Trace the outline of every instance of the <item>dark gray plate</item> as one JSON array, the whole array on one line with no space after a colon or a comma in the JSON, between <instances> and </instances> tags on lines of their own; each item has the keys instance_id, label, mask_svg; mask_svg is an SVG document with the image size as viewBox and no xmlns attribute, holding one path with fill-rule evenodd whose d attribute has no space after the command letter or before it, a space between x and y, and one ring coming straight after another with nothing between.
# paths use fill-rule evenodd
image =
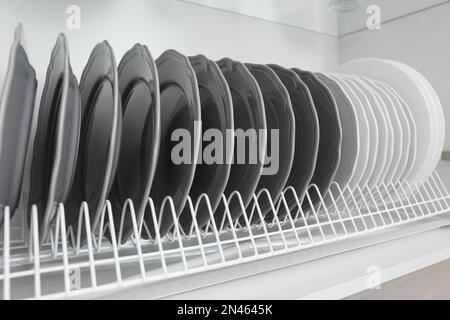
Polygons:
<instances>
[{"instance_id":1,"label":"dark gray plate","mask_svg":"<svg viewBox=\"0 0 450 320\"><path fill-rule=\"evenodd\" d=\"M34 106L37 84L35 71L29 62L25 51L21 43L22 33L22 28L20 24L16 29L14 41L11 47L8 68L2 92L0 103L0 190L0 225L3 224L5 207L9 206L11 217L18 205L22 186L26 156Z\"/></svg>"},{"instance_id":2,"label":"dark gray plate","mask_svg":"<svg viewBox=\"0 0 450 320\"><path fill-rule=\"evenodd\" d=\"M155 62L146 46L135 44L124 56L119 64L118 72L119 84L122 100L122 136L118 167L115 181L111 194L116 229L119 230L123 205L127 199L132 199L138 223L142 219L145 212L156 168L159 150L160 136L160 104L159 81ZM126 241L133 232L133 227L130 215L126 213L122 230L121 240Z\"/></svg>"},{"instance_id":3,"label":"dark gray plate","mask_svg":"<svg viewBox=\"0 0 450 320\"><path fill-rule=\"evenodd\" d=\"M341 148L342 132L337 109L333 96L330 91L313 73L293 68L292 70L297 73L301 79L308 87L311 93L318 116L320 129L319 149L314 174L311 180L311 184L316 184L323 197L326 194L332 182L339 164ZM309 192L311 201L314 206L319 202L319 195L311 188ZM302 207L306 210L310 207L307 199L304 199Z\"/></svg>"},{"instance_id":4,"label":"dark gray plate","mask_svg":"<svg viewBox=\"0 0 450 320\"><path fill-rule=\"evenodd\" d=\"M161 142L155 178L155 182L152 187L150 195L155 204L156 214L159 220L159 232L162 237L170 230L174 223L170 206L168 202L162 207L164 200L168 195L172 198L176 217L180 215L184 207L194 176L200 143L201 130L200 101L196 76L194 71L187 57L173 50L166 50L156 61L160 83L161 115ZM172 133L177 129L183 129L190 134L191 153L187 162L175 163L171 156L174 147L179 144L179 140L171 141ZM144 218L150 230L154 235L154 227L151 215L147 214Z\"/></svg>"},{"instance_id":5,"label":"dark gray plate","mask_svg":"<svg viewBox=\"0 0 450 320\"><path fill-rule=\"evenodd\" d=\"M293 163L286 186L294 189L301 204L307 190L315 169L319 143L319 121L313 100L309 89L295 72L280 66L271 64L270 66L276 73L288 91L295 117L295 146L294 159ZM291 192L286 192L285 197L290 212L295 213L294 209L297 205L295 198ZM286 215L286 209L282 203L277 216L281 219ZM271 219L271 216L266 217Z\"/></svg>"},{"instance_id":6,"label":"dark gray plate","mask_svg":"<svg viewBox=\"0 0 450 320\"><path fill-rule=\"evenodd\" d=\"M261 91L256 80L242 63L227 58L225 58L217 62L229 86L233 102L234 124L235 132L240 129L244 131L250 129L254 129L258 132L266 129L266 120L264 108L264 103ZM227 198L235 191L238 191L242 199L245 208L248 206L256 189L262 170L263 164L260 160L265 155L266 139L264 135L263 141L258 141L253 147L246 143L245 163L240 164L237 160L237 144L235 140L234 153L234 163L232 164L230 174L225 191ZM235 221L243 214L241 207L235 196L230 203L229 209L232 220ZM227 226L229 221L224 219L225 208L223 202L221 201L215 213L215 218L219 228L222 223ZM250 155L257 160L250 164L249 158L249 154L252 149L256 154Z\"/></svg>"},{"instance_id":7,"label":"dark gray plate","mask_svg":"<svg viewBox=\"0 0 450 320\"><path fill-rule=\"evenodd\" d=\"M295 120L290 98L286 88L273 70L267 66L259 64L246 64L247 68L256 79L261 90L264 101L267 129L267 138L266 155L273 158L270 165L265 164L265 174L261 175L256 191L258 192L262 189L267 189L276 210L276 204L286 184L293 163L295 146ZM270 201L265 194L261 194L258 201L263 218L267 214L273 217ZM255 211L253 215L252 222L260 222L259 214ZM276 134L271 130L277 130L279 140L272 143L272 135Z\"/></svg>"},{"instance_id":8,"label":"dark gray plate","mask_svg":"<svg viewBox=\"0 0 450 320\"><path fill-rule=\"evenodd\" d=\"M87 202L89 209L91 228L96 228L110 190L117 167L120 143L122 118L121 113L121 104L118 92L118 82L115 58L112 49L108 43L105 41L96 45L82 74L80 83L81 103L81 127L79 151L75 176L70 195L66 205L70 225L77 231L80 206L83 201Z\"/></svg>"},{"instance_id":9,"label":"dark gray plate","mask_svg":"<svg viewBox=\"0 0 450 320\"><path fill-rule=\"evenodd\" d=\"M30 216L32 204L37 205L41 238L45 240L56 209L57 204L65 202L71 188L75 170L80 130L80 94L77 80L70 67L67 43L64 35L60 34L53 49L47 72L45 85L41 99L31 165L30 192L28 203L29 214Z\"/></svg>"},{"instance_id":10,"label":"dark gray plate","mask_svg":"<svg viewBox=\"0 0 450 320\"><path fill-rule=\"evenodd\" d=\"M335 99L339 114L340 121L342 126L342 133L341 156L339 165L335 175L334 179L339 185L343 191L347 186L353 173L356 163L358 152L359 143L358 130L358 125L356 115L352 105L347 95L340 87L338 83L324 74L317 73L316 75L329 89L332 93Z\"/></svg>"},{"instance_id":11,"label":"dark gray plate","mask_svg":"<svg viewBox=\"0 0 450 320\"><path fill-rule=\"evenodd\" d=\"M198 55L193 57L189 57L190 62L196 74L198 84L201 103L201 107L202 129L203 133L213 130L221 133L223 144L222 143L223 150L217 151L222 157L221 162L211 162L210 159L203 159L202 163L197 164L194 180L190 190L190 195L194 206L203 192L207 195L210 202L212 212L214 212L219 204L227 183L231 167L231 161L233 154L233 133L234 127L233 110L231 94L227 83L219 68L215 62L208 59L202 55ZM196 220L199 228L203 228L210 219L209 209L205 200L200 200L196 213ZM180 217L180 222L183 228L187 231L192 227L192 217L190 208L186 205ZM203 142L201 151L207 151L210 141ZM226 151L231 149L231 153ZM228 141L231 145L227 146Z\"/></svg>"}]
</instances>

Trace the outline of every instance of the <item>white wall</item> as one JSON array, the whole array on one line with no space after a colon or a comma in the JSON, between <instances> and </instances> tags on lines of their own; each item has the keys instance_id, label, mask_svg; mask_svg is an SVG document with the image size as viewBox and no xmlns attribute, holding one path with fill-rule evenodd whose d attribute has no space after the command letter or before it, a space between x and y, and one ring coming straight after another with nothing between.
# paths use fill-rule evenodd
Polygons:
<instances>
[{"instance_id":1,"label":"white wall","mask_svg":"<svg viewBox=\"0 0 450 320\"><path fill-rule=\"evenodd\" d=\"M12 1L0 0L0 80L4 77L10 45L16 23L23 22L29 56L40 77L41 90L51 51L59 32L64 32L69 40L72 64L75 74L79 77L92 49L97 42L107 39L115 50L117 61L136 42L147 44L155 59L166 49L173 48L189 55L202 53L213 59L229 56L247 62L266 63L273 62L288 66L296 66L317 71L333 69L337 63L337 39L331 36L323 35L295 28L173 0L98 0L94 1L82 0L43 1L21 0ZM66 26L66 7L71 4L80 5L82 19L81 30L68 30Z\"/></svg>"},{"instance_id":2,"label":"white wall","mask_svg":"<svg viewBox=\"0 0 450 320\"><path fill-rule=\"evenodd\" d=\"M443 106L447 127L444 149L450 149L450 143L450 99L450 2L431 9L384 24L380 30L367 30L359 32L340 38L339 45L340 64L352 59L363 57L377 57L397 60L408 64L423 74L430 82L437 92ZM449 189L450 187L450 163L441 161L438 165L438 171Z\"/></svg>"}]
</instances>

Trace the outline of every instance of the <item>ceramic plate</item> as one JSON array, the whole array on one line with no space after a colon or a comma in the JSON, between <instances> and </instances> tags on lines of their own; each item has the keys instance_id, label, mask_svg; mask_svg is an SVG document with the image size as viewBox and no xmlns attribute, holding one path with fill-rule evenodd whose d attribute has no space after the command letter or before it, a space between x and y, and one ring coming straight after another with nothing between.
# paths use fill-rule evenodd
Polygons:
<instances>
[{"instance_id":1,"label":"ceramic plate","mask_svg":"<svg viewBox=\"0 0 450 320\"><path fill-rule=\"evenodd\" d=\"M347 83L347 81L339 75L335 74L331 75L327 75L332 79L335 80L340 87L348 96L355 112L358 124L359 134L359 152L357 162L355 168L348 185L350 190L354 190L361 182L369 160L369 154L370 136L368 118L364 109L363 103L358 95L353 90L351 85Z\"/></svg>"},{"instance_id":2,"label":"ceramic plate","mask_svg":"<svg viewBox=\"0 0 450 320\"><path fill-rule=\"evenodd\" d=\"M45 239L56 210L57 204L65 202L69 194L75 171L81 122L80 95L77 78L73 75L69 62L69 55L66 38L61 34L58 38L52 52L40 105L31 166L31 170L29 202L29 211L31 215L31 205L35 204L37 206L42 238Z\"/></svg>"},{"instance_id":3,"label":"ceramic plate","mask_svg":"<svg viewBox=\"0 0 450 320\"><path fill-rule=\"evenodd\" d=\"M267 130L267 141L265 163L263 171L256 190L258 192L264 188L268 191L275 209L276 204L287 182L293 161L295 144L295 120L290 98L287 90L275 72L267 66L259 64L245 64L248 69L258 82L264 101ZM269 212L269 219L273 218L273 211L269 200L267 196L261 195L258 202L261 210L261 214L264 218ZM258 215L255 211L252 222L260 222L259 214Z\"/></svg>"},{"instance_id":4,"label":"ceramic plate","mask_svg":"<svg viewBox=\"0 0 450 320\"><path fill-rule=\"evenodd\" d=\"M319 122L317 114L311 94L308 88L296 73L290 70L277 65L269 65L276 73L288 91L295 117L295 150L293 163L286 186L294 189L297 195L300 204L302 203L315 169L319 144ZM289 192L285 193L286 202L290 212L294 212L294 208L298 205L294 196ZM286 213L284 205L282 205L278 213L280 219L284 217Z\"/></svg>"},{"instance_id":5,"label":"ceramic plate","mask_svg":"<svg viewBox=\"0 0 450 320\"><path fill-rule=\"evenodd\" d=\"M417 150L415 162L410 174L407 178L409 182L417 182L423 178L434 156L434 146L431 142L433 137L435 137L434 119L433 112L430 112L429 103L422 93L420 86L416 80L412 78L410 74L391 61L371 58L350 61L339 68L339 72L359 74L370 78L374 80L380 80L392 86L405 101L410 109L417 127Z\"/></svg>"},{"instance_id":6,"label":"ceramic plate","mask_svg":"<svg viewBox=\"0 0 450 320\"><path fill-rule=\"evenodd\" d=\"M339 185L341 189L345 189L349 182L355 170L359 152L359 126L356 113L347 93L341 89L340 85L334 80L324 74L316 74L320 81L326 85L333 95L338 109L342 130L342 136L341 157L337 171L334 179Z\"/></svg>"},{"instance_id":7,"label":"ceramic plate","mask_svg":"<svg viewBox=\"0 0 450 320\"><path fill-rule=\"evenodd\" d=\"M161 140L155 178L150 195L154 202L159 224L159 232L162 237L169 231L174 224L172 213L179 217L184 207L194 177L200 144L201 130L201 114L200 101L197 81L195 73L187 57L174 50L166 50L156 61L160 84L161 114ZM151 213L144 218L153 235L155 229L153 223ZM168 196L172 197L174 213L168 202L163 200ZM183 142L187 149L185 153L179 148ZM188 135L187 140L183 140L183 135Z\"/></svg>"},{"instance_id":8,"label":"ceramic plate","mask_svg":"<svg viewBox=\"0 0 450 320\"><path fill-rule=\"evenodd\" d=\"M383 101L376 91L371 88L366 82L366 78L360 76L351 77L359 84L362 91L366 94L375 116L378 129L378 146L374 153L376 156L374 171L373 171L368 183L368 186L372 188L377 185L383 182L385 178L392 161L393 145L393 131L390 119L387 116L387 111L385 111L386 107Z\"/></svg>"},{"instance_id":9,"label":"ceramic plate","mask_svg":"<svg viewBox=\"0 0 450 320\"><path fill-rule=\"evenodd\" d=\"M253 129L257 132L265 133L266 125L266 121L263 98L260 89L256 80L243 64L228 58L224 58L217 62L229 86L232 98L233 105L235 136L239 132L248 132L247 129ZM238 143L238 137L235 138L234 152L234 159L225 191L225 195L228 199L236 190L240 195L245 209L248 206L255 191L262 172L264 155L266 150L266 134L257 134L257 141L250 143ZM236 197L232 197L229 206L229 212L234 223L243 213L242 209ZM219 225L226 225L230 222L225 219L225 209L222 200L215 214L216 223Z\"/></svg>"},{"instance_id":10,"label":"ceramic plate","mask_svg":"<svg viewBox=\"0 0 450 320\"><path fill-rule=\"evenodd\" d=\"M425 96L429 102L429 106L430 112L434 115L435 131L435 137L433 138L434 150L433 154L429 163L429 167L424 174L423 179L427 178L435 169L437 164L440 159L441 154L443 147L445 136L445 119L440 101L434 89L425 77L416 70L411 67L407 65L396 62L397 65L402 68L407 72L413 77L415 78L422 88L422 92Z\"/></svg>"},{"instance_id":11,"label":"ceramic plate","mask_svg":"<svg viewBox=\"0 0 450 320\"><path fill-rule=\"evenodd\" d=\"M378 125L374 111L369 98L358 83L358 82L353 79L347 75L342 75L343 78L360 100L362 104L362 107L367 117L368 123L369 136L370 138L368 146L368 153L369 151L368 161L363 174L361 180L359 184L362 188L368 185L369 181L373 174L376 165L379 142L379 138Z\"/></svg>"},{"instance_id":12,"label":"ceramic plate","mask_svg":"<svg viewBox=\"0 0 450 320\"><path fill-rule=\"evenodd\" d=\"M293 68L292 70L298 74L308 87L311 93L318 116L320 129L320 135L318 155L314 174L311 183L316 185L323 196L327 193L338 167L340 158L341 151L342 131L336 104L330 91L313 73ZM319 197L314 189L310 189L311 202L315 205L319 201ZM310 202L304 201L305 210Z\"/></svg>"},{"instance_id":13,"label":"ceramic plate","mask_svg":"<svg viewBox=\"0 0 450 320\"><path fill-rule=\"evenodd\" d=\"M406 179L410 174L410 173L413 168L415 161L417 146L417 132L415 122L411 113L410 109L405 102L392 87L382 82L376 81L377 84L382 85L386 92L390 93L391 95L398 104L402 113L405 117L406 121L404 122L404 126L407 130L403 136L404 138L404 151L406 160L403 168L399 169L398 176L397 180L394 181Z\"/></svg>"},{"instance_id":14,"label":"ceramic plate","mask_svg":"<svg viewBox=\"0 0 450 320\"><path fill-rule=\"evenodd\" d=\"M202 194L207 194L212 212L216 211L227 183L231 167L231 161L233 157L234 139L233 133L234 129L233 107L230 90L226 81L216 62L212 61L202 55L198 55L193 57L189 57L190 62L196 74L198 85L201 103L202 131L206 138L202 145L202 161L197 164L196 170L193 182L189 193L194 205L194 207ZM210 214L207 202L203 199L198 204L196 215L196 220L199 228L203 228L207 224L210 219ZM192 216L190 208L186 205L180 217L181 226L188 231L192 226ZM219 134L222 140L216 141L215 134ZM214 139L214 143L210 142ZM215 157L220 156L220 159Z\"/></svg>"},{"instance_id":15,"label":"ceramic plate","mask_svg":"<svg viewBox=\"0 0 450 320\"><path fill-rule=\"evenodd\" d=\"M11 218L18 204L20 196L23 179L26 156L33 113L37 84L35 71L30 64L22 42L23 35L22 26L20 25L16 28L14 40L10 50L9 62L0 100L0 181L2 181L0 189L0 225L3 225L4 210L7 205L10 209L10 216Z\"/></svg>"},{"instance_id":16,"label":"ceramic plate","mask_svg":"<svg viewBox=\"0 0 450 320\"><path fill-rule=\"evenodd\" d=\"M84 228L78 224L80 205L84 200L88 204L92 229L96 228L111 188L117 167L119 153L121 132L121 103L119 95L116 63L112 49L108 43L105 41L95 46L83 71L80 82L81 104L81 124L80 143L75 176L70 196L67 202L67 217L75 232L80 228L83 234Z\"/></svg>"},{"instance_id":17,"label":"ceramic plate","mask_svg":"<svg viewBox=\"0 0 450 320\"><path fill-rule=\"evenodd\" d=\"M385 172L382 182L387 183L398 181L395 177L401 162L401 161L405 159L403 152L403 140L406 144L406 137L404 137L403 123L400 119L398 111L398 107L395 102L395 98L390 96L389 92L385 91L382 86L378 86L375 82L369 79L365 78L366 83L378 94L384 104L388 122L392 127L392 141L390 150L388 151L391 155L390 165Z\"/></svg>"},{"instance_id":18,"label":"ceramic plate","mask_svg":"<svg viewBox=\"0 0 450 320\"><path fill-rule=\"evenodd\" d=\"M123 205L127 199L132 199L137 217L138 222L142 220L145 212L149 215L147 204L150 191L155 173L159 150L160 138L160 104L159 81L156 65L147 47L136 43L123 57L119 64L118 71L119 89L121 94L122 108L122 133L119 159L116 177L111 194L116 229L119 230ZM120 240L126 241L133 232L133 227L130 215L125 214Z\"/></svg>"}]
</instances>

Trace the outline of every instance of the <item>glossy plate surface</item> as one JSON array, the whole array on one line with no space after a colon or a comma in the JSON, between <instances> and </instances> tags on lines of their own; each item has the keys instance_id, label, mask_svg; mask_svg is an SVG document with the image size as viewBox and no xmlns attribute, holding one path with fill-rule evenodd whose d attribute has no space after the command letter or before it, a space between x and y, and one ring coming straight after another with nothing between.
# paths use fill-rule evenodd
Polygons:
<instances>
[{"instance_id":1,"label":"glossy plate surface","mask_svg":"<svg viewBox=\"0 0 450 320\"><path fill-rule=\"evenodd\" d=\"M125 216L122 228L120 226L122 208L128 198L132 200L138 217L137 221L141 221L144 214L149 215L148 204L148 199L156 168L159 150L160 136L160 104L159 81L155 62L146 46L136 44L130 50L126 52L119 64L118 71L119 88L122 102L122 132L120 152L117 172L112 191L112 200L117 230L122 229L120 237L122 241L126 241L133 231L132 221L130 215Z\"/></svg>"},{"instance_id":2,"label":"glossy plate surface","mask_svg":"<svg viewBox=\"0 0 450 320\"><path fill-rule=\"evenodd\" d=\"M180 215L185 205L190 188L194 177L200 144L201 132L201 113L200 100L196 75L187 57L174 50L166 50L156 61L157 70L159 75L161 114L161 139L154 183L151 189L150 196L154 202L156 213L158 219L160 236L164 236L174 224L173 212L176 216ZM153 235L155 228L150 214L145 215L145 220ZM183 152L180 148L182 142L191 152ZM170 207L170 203L167 200L167 196L172 197L174 213ZM187 140L183 140L182 135L187 135Z\"/></svg>"},{"instance_id":3,"label":"glossy plate surface","mask_svg":"<svg viewBox=\"0 0 450 320\"><path fill-rule=\"evenodd\" d=\"M341 75L342 78L347 84L358 98L360 102L360 106L364 112L367 117L368 130L369 134L369 141L367 146L368 150L368 154L367 161L364 171L359 182L360 187L364 187L368 185L369 181L373 174L377 159L377 150L379 143L379 138L378 125L374 111L370 103L370 101L367 95L355 81L346 75Z\"/></svg>"},{"instance_id":4,"label":"glossy plate surface","mask_svg":"<svg viewBox=\"0 0 450 320\"><path fill-rule=\"evenodd\" d=\"M377 127L378 137L378 142L377 146L371 146L372 149L370 153L374 155L374 167L368 181L369 188L372 188L380 183L384 177L392 159L392 128L390 125L390 121L385 115L383 102L376 92L360 77L356 76L350 76L349 78L358 86L368 100L371 109L375 117L375 123Z\"/></svg>"},{"instance_id":5,"label":"glossy plate surface","mask_svg":"<svg viewBox=\"0 0 450 320\"><path fill-rule=\"evenodd\" d=\"M14 40L10 50L9 62L6 76L2 90L0 102L0 179L1 182L0 189L0 225L3 225L3 220L4 210L6 206L10 206L10 215L12 216L18 205L22 186L30 130L32 122L37 83L35 71L30 64L26 53L22 43L23 33L21 25L19 25L16 30Z\"/></svg>"},{"instance_id":6,"label":"glossy plate surface","mask_svg":"<svg viewBox=\"0 0 450 320\"><path fill-rule=\"evenodd\" d=\"M350 190L354 190L361 182L369 160L369 152L370 136L368 118L364 109L363 103L359 96L354 91L351 85L348 84L346 80L339 75L335 74L329 74L328 76L336 82L349 98L355 112L358 124L359 134L359 152L353 173L348 184Z\"/></svg>"},{"instance_id":7,"label":"glossy plate surface","mask_svg":"<svg viewBox=\"0 0 450 320\"><path fill-rule=\"evenodd\" d=\"M273 203L276 204L284 188L289 177L293 162L295 150L295 119L288 91L274 71L267 66L259 64L245 64L258 83L264 100L267 131L267 139L265 163L262 174L256 189L257 193L263 189L267 190ZM272 207L266 194L261 194L259 203L263 219L269 213L268 220L273 217ZM252 221L260 222L260 215L254 212Z\"/></svg>"},{"instance_id":8,"label":"glossy plate surface","mask_svg":"<svg viewBox=\"0 0 450 320\"><path fill-rule=\"evenodd\" d=\"M419 82L408 72L397 63L392 61L372 58L361 59L353 60L339 67L339 72L356 74L384 82L392 87L403 98L410 109L417 128L417 151L414 165L407 179L409 182L416 182L421 180L426 174L435 156L435 151L434 144L431 142L436 135L436 130L434 110L430 110L429 102L424 95Z\"/></svg>"},{"instance_id":9,"label":"glossy plate surface","mask_svg":"<svg viewBox=\"0 0 450 320\"><path fill-rule=\"evenodd\" d=\"M317 77L326 85L333 95L339 114L342 130L342 137L341 156L338 168L334 179L339 185L343 189L347 186L355 170L355 168L358 158L360 141L359 140L359 126L355 110L351 101L346 92L342 90L339 84L334 80L324 74L316 74Z\"/></svg>"},{"instance_id":10,"label":"glossy plate surface","mask_svg":"<svg viewBox=\"0 0 450 320\"><path fill-rule=\"evenodd\" d=\"M339 164L341 152L342 131L337 108L331 92L313 73L293 68L292 70L304 81L311 93L318 116L320 129L320 133L319 148L315 170L311 182L317 186L322 195L326 194L333 180ZM310 194L312 204L315 205L319 199L317 193L312 189ZM309 201L304 202L303 207L309 207Z\"/></svg>"},{"instance_id":11,"label":"glossy plate surface","mask_svg":"<svg viewBox=\"0 0 450 320\"><path fill-rule=\"evenodd\" d=\"M295 118L295 143L294 158L291 170L286 185L287 188L291 187L293 191L297 192L297 197L300 203L302 202L312 177L315 169L319 145L319 122L317 114L311 94L308 88L298 75L293 71L277 65L269 65L276 73L288 91ZM293 212L294 208L298 205L295 198L290 192L286 192L285 195L289 211ZM278 214L280 218L284 217L287 211L282 205Z\"/></svg>"},{"instance_id":12,"label":"glossy plate surface","mask_svg":"<svg viewBox=\"0 0 450 320\"><path fill-rule=\"evenodd\" d=\"M218 206L227 183L231 168L231 161L233 157L234 139L234 121L232 100L230 90L226 81L216 62L212 61L201 55L188 58L196 74L201 102L202 134L205 138L201 144L202 162L197 164L195 176L189 193L194 205L199 201L196 212L196 220L199 228L203 228L211 218L207 202L203 199L199 200L202 193L206 194L209 200L212 213ZM180 217L181 226L187 231L192 227L192 220L191 209L186 205Z\"/></svg>"},{"instance_id":13,"label":"glossy plate surface","mask_svg":"<svg viewBox=\"0 0 450 320\"><path fill-rule=\"evenodd\" d=\"M45 237L56 211L57 204L65 202L69 194L75 172L80 131L81 113L80 103L81 103L77 79L73 74L69 62L69 55L65 36L60 34L52 52L40 105L31 166L30 191L28 205L30 215L32 204L36 205L38 210L39 224L41 228L41 237Z\"/></svg>"},{"instance_id":14,"label":"glossy plate surface","mask_svg":"<svg viewBox=\"0 0 450 320\"><path fill-rule=\"evenodd\" d=\"M112 49L108 43L105 41L96 45L91 54L80 81L81 105L81 120L80 143L74 181L66 207L69 222L77 231L80 206L83 201L87 202L89 209L91 227L95 229L97 225L112 185L117 167L120 144L122 117L115 58Z\"/></svg>"},{"instance_id":15,"label":"glossy plate surface","mask_svg":"<svg viewBox=\"0 0 450 320\"><path fill-rule=\"evenodd\" d=\"M233 106L235 135L240 134L239 142L235 138L234 153L234 159L225 191L225 197L230 198L229 209L231 218L234 222L242 215L243 211L239 202L236 196L232 196L236 190L239 192L245 209L249 204L255 191L262 172L263 162L260 160L264 158L266 146L266 120L263 97L260 89L256 80L243 64L228 58L224 58L217 62L229 86L232 98ZM215 214L216 223L220 226L230 223L225 219L223 202L220 202ZM248 129L257 130L254 132L263 133L256 136L257 141L249 143L242 139L243 135Z\"/></svg>"}]
</instances>

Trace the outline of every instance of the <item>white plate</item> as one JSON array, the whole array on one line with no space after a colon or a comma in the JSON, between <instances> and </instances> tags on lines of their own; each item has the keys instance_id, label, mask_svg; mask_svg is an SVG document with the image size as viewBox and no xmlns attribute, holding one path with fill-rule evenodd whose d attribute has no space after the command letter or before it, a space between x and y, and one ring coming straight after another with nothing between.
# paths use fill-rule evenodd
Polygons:
<instances>
[{"instance_id":1,"label":"white plate","mask_svg":"<svg viewBox=\"0 0 450 320\"><path fill-rule=\"evenodd\" d=\"M373 88L379 92L380 96L384 97L387 108L390 115L394 131L394 158L390 169L390 173L386 178L387 182L395 182L399 181L402 174L405 170L408 158L411 141L410 130L408 120L399 100L389 89L386 84L376 81L371 81Z\"/></svg>"},{"instance_id":2,"label":"white plate","mask_svg":"<svg viewBox=\"0 0 450 320\"><path fill-rule=\"evenodd\" d=\"M369 126L369 135L370 139L368 147L369 147L369 158L366 169L360 182L360 187L370 186L368 187L373 187L376 182L376 178L380 175L380 170L375 171L377 163L384 163L386 156L386 144L384 132L381 140L380 137L380 132L377 117L379 117L379 113L375 114L375 110L379 107L373 105L374 101L372 96L369 96L369 92L359 83L357 79L348 75L342 75L343 79L348 83L361 100L363 108L367 115Z\"/></svg>"},{"instance_id":3,"label":"white plate","mask_svg":"<svg viewBox=\"0 0 450 320\"><path fill-rule=\"evenodd\" d=\"M361 89L365 92L370 102L375 115L378 127L379 139L378 147L376 151L376 161L374 170L368 184L371 188L384 182L393 159L392 155L393 151L393 131L391 122L388 117L386 107L384 102L377 92L373 89L372 89L368 83L369 79L359 76L354 76L355 80L361 85Z\"/></svg>"},{"instance_id":4,"label":"white plate","mask_svg":"<svg viewBox=\"0 0 450 320\"><path fill-rule=\"evenodd\" d=\"M381 87L380 87L373 81L366 78L365 81L377 94L382 101L382 105L384 110L388 125L391 132L391 139L388 146L388 157L390 159L386 165L385 173L382 182L387 183L394 181L394 177L397 170L402 159L403 146L403 129L397 112L397 108L394 104L394 102L390 95Z\"/></svg>"},{"instance_id":5,"label":"white plate","mask_svg":"<svg viewBox=\"0 0 450 320\"><path fill-rule=\"evenodd\" d=\"M356 74L366 76L375 80L380 80L392 86L405 101L410 109L417 127L417 151L414 164L409 175L406 179L411 182L416 182L420 180L424 177L429 166L434 148L431 142L434 136L435 128L434 117L427 100L421 92L421 87L411 75L392 61L370 58L365 58L351 61L343 65L338 68L339 72Z\"/></svg>"},{"instance_id":6,"label":"white plate","mask_svg":"<svg viewBox=\"0 0 450 320\"><path fill-rule=\"evenodd\" d=\"M434 103L432 99L429 94L428 90L425 85L420 78L420 74L410 67L404 64L398 62L394 62L398 68L402 70L410 76L417 84L420 92L423 96L427 102L427 106L433 123L430 140L431 150L426 159L426 165L422 172L421 176L419 180L423 180L430 175L434 167L434 160L438 147L439 125L438 117Z\"/></svg>"},{"instance_id":7,"label":"white plate","mask_svg":"<svg viewBox=\"0 0 450 320\"><path fill-rule=\"evenodd\" d=\"M402 97L390 86L384 83L382 83L387 91L391 93L398 101L400 104L401 109L406 117L407 121L407 128L409 131L410 144L408 150L407 160L403 172L399 172L400 177L399 180L403 180L407 179L410 175L416 161L417 151L417 127L411 111L410 109Z\"/></svg>"},{"instance_id":8,"label":"white plate","mask_svg":"<svg viewBox=\"0 0 450 320\"><path fill-rule=\"evenodd\" d=\"M441 104L439 99L435 91L429 82L425 78L425 77L416 70L411 67L407 65L396 62L396 63L413 77L421 86L423 90L422 92L428 101L429 103L430 111L434 117L434 136L432 139L433 147L433 151L430 155L429 167L425 170L424 175L422 178L423 179L427 178L434 170L440 158L443 147L445 136L445 123L444 116Z\"/></svg>"},{"instance_id":9,"label":"white plate","mask_svg":"<svg viewBox=\"0 0 450 320\"><path fill-rule=\"evenodd\" d=\"M349 187L352 191L357 186L358 186L363 178L364 173L366 169L369 158L369 146L370 142L369 123L367 116L364 110L363 103L359 97L345 79L342 79L339 75L333 74L335 75L327 75L332 79L336 81L340 87L347 95L349 97L356 115L358 123L359 147L359 151L357 161L352 175L349 182Z\"/></svg>"}]
</instances>

